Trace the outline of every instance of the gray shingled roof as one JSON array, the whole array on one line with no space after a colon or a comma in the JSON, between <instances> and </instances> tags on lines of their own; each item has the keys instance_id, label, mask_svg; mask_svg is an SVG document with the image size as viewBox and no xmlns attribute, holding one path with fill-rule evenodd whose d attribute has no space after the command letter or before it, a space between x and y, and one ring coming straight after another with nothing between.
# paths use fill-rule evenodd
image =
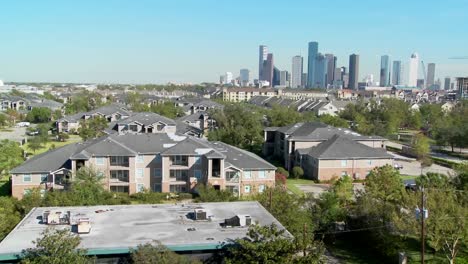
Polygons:
<instances>
[{"instance_id":1,"label":"gray shingled roof","mask_svg":"<svg viewBox=\"0 0 468 264\"><path fill-rule=\"evenodd\" d=\"M238 168L243 169L276 169L276 167L255 154L233 146L227 144L222 142L216 141L218 142L210 142L210 145L214 147L217 151L226 156L225 162L227 162Z\"/></svg>"},{"instance_id":2,"label":"gray shingled roof","mask_svg":"<svg viewBox=\"0 0 468 264\"><path fill-rule=\"evenodd\" d=\"M147 126L152 125L156 123L161 122L168 125L172 125L174 126L176 125L175 121L171 119L152 112L140 112L130 116L127 118L116 121L115 123L120 124L129 124L135 122L137 122L143 125Z\"/></svg>"},{"instance_id":3,"label":"gray shingled roof","mask_svg":"<svg viewBox=\"0 0 468 264\"><path fill-rule=\"evenodd\" d=\"M389 154L383 149L370 147L347 138L339 135L335 135L327 141L321 143L314 147L310 148L309 155L315 158L322 159L366 159L364 158L381 159L391 158L394 157Z\"/></svg>"},{"instance_id":4,"label":"gray shingled roof","mask_svg":"<svg viewBox=\"0 0 468 264\"><path fill-rule=\"evenodd\" d=\"M162 155L199 155L204 154L210 151L211 151L212 147L202 140L200 139L196 139L192 137L187 137L186 139L182 141L177 143L178 144L162 152Z\"/></svg>"}]
</instances>

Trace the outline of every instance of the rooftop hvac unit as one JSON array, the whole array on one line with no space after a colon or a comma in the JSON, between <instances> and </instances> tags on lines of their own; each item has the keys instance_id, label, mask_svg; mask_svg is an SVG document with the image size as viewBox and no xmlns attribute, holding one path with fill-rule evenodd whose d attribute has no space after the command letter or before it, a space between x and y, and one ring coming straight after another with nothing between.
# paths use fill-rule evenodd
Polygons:
<instances>
[{"instance_id":1,"label":"rooftop hvac unit","mask_svg":"<svg viewBox=\"0 0 468 264\"><path fill-rule=\"evenodd\" d=\"M81 218L78 220L77 229L77 233L80 234L86 234L90 233L91 229L91 225L90 220L89 218Z\"/></svg>"},{"instance_id":2,"label":"rooftop hvac unit","mask_svg":"<svg viewBox=\"0 0 468 264\"><path fill-rule=\"evenodd\" d=\"M195 210L194 214L195 216L195 220L199 221L200 220L207 220L207 216L206 211L202 210Z\"/></svg>"},{"instance_id":3,"label":"rooftop hvac unit","mask_svg":"<svg viewBox=\"0 0 468 264\"><path fill-rule=\"evenodd\" d=\"M237 215L233 217L228 219L225 219L225 221L224 225L227 226L236 226L241 227L248 226L252 224L252 220L251 216L247 215Z\"/></svg>"},{"instance_id":4,"label":"rooftop hvac unit","mask_svg":"<svg viewBox=\"0 0 468 264\"><path fill-rule=\"evenodd\" d=\"M65 212L57 211L44 211L42 218L43 223L45 223L49 225L65 225L70 224L70 211Z\"/></svg>"}]
</instances>

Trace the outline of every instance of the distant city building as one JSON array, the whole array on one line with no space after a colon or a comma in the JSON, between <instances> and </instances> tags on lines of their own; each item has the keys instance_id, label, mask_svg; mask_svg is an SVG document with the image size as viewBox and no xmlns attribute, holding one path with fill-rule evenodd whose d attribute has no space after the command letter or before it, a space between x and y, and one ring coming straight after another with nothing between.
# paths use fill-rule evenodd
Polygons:
<instances>
[{"instance_id":1,"label":"distant city building","mask_svg":"<svg viewBox=\"0 0 468 264\"><path fill-rule=\"evenodd\" d=\"M289 82L288 77L289 74L288 71L280 71L280 74L279 85L285 87L289 86Z\"/></svg>"},{"instance_id":2,"label":"distant city building","mask_svg":"<svg viewBox=\"0 0 468 264\"><path fill-rule=\"evenodd\" d=\"M401 61L393 61L392 74L392 85L401 85L402 83L402 70Z\"/></svg>"},{"instance_id":3,"label":"distant city building","mask_svg":"<svg viewBox=\"0 0 468 264\"><path fill-rule=\"evenodd\" d=\"M418 77L418 76L419 57L417 53L413 53L411 56L409 66L408 83L406 84L410 87L417 87Z\"/></svg>"},{"instance_id":4,"label":"distant city building","mask_svg":"<svg viewBox=\"0 0 468 264\"><path fill-rule=\"evenodd\" d=\"M302 73L301 84L302 87L304 87L302 88L307 87L307 83L308 77L307 78L308 74L306 73Z\"/></svg>"},{"instance_id":5,"label":"distant city building","mask_svg":"<svg viewBox=\"0 0 468 264\"><path fill-rule=\"evenodd\" d=\"M271 87L272 85L273 87L273 83L274 67L273 54L268 52L266 61L264 61L263 74L264 80L269 82Z\"/></svg>"},{"instance_id":6,"label":"distant city building","mask_svg":"<svg viewBox=\"0 0 468 264\"><path fill-rule=\"evenodd\" d=\"M468 99L468 77L458 77L457 80L457 86L458 94L460 99Z\"/></svg>"},{"instance_id":7,"label":"distant city building","mask_svg":"<svg viewBox=\"0 0 468 264\"><path fill-rule=\"evenodd\" d=\"M303 71L303 57L298 55L292 58L291 81L290 79L291 88L298 88L303 87L302 79Z\"/></svg>"},{"instance_id":8,"label":"distant city building","mask_svg":"<svg viewBox=\"0 0 468 264\"><path fill-rule=\"evenodd\" d=\"M226 82L226 80L225 75L220 75L219 79L219 83L221 84L225 84Z\"/></svg>"},{"instance_id":9,"label":"distant city building","mask_svg":"<svg viewBox=\"0 0 468 264\"><path fill-rule=\"evenodd\" d=\"M326 88L326 81L327 65L327 61L324 55L320 53L316 56L316 60L314 66L314 76L315 83L309 88Z\"/></svg>"},{"instance_id":10,"label":"distant city building","mask_svg":"<svg viewBox=\"0 0 468 264\"><path fill-rule=\"evenodd\" d=\"M366 84L366 86L373 86L374 84L374 75L372 74L368 74L364 80L364 81Z\"/></svg>"},{"instance_id":11,"label":"distant city building","mask_svg":"<svg viewBox=\"0 0 468 264\"><path fill-rule=\"evenodd\" d=\"M308 62L307 79L308 77L307 83L307 87L312 87L316 84L315 75L315 71L316 58L318 54L318 42L309 42L308 45Z\"/></svg>"},{"instance_id":12,"label":"distant city building","mask_svg":"<svg viewBox=\"0 0 468 264\"><path fill-rule=\"evenodd\" d=\"M231 84L233 79L233 75L232 72L226 72L225 75L225 84Z\"/></svg>"},{"instance_id":13,"label":"distant city building","mask_svg":"<svg viewBox=\"0 0 468 264\"><path fill-rule=\"evenodd\" d=\"M359 68L359 55L355 54L351 54L353 55L350 55L349 64L349 82L348 87L351 89L357 90L358 88Z\"/></svg>"},{"instance_id":14,"label":"distant city building","mask_svg":"<svg viewBox=\"0 0 468 264\"><path fill-rule=\"evenodd\" d=\"M425 85L424 79L417 79L416 87L420 88L424 88L424 83Z\"/></svg>"},{"instance_id":15,"label":"distant city building","mask_svg":"<svg viewBox=\"0 0 468 264\"><path fill-rule=\"evenodd\" d=\"M247 86L249 84L250 80L250 71L247 69L241 69L240 72L240 85L243 86Z\"/></svg>"},{"instance_id":16,"label":"distant city building","mask_svg":"<svg viewBox=\"0 0 468 264\"><path fill-rule=\"evenodd\" d=\"M342 69L340 68L335 68L334 77L334 81L341 81L342 79L342 75L341 73Z\"/></svg>"},{"instance_id":17,"label":"distant city building","mask_svg":"<svg viewBox=\"0 0 468 264\"><path fill-rule=\"evenodd\" d=\"M450 90L451 86L450 88L451 84L451 78L449 77L445 77L444 84L444 90Z\"/></svg>"},{"instance_id":18,"label":"distant city building","mask_svg":"<svg viewBox=\"0 0 468 264\"><path fill-rule=\"evenodd\" d=\"M427 70L427 81L426 88L431 88L435 83L435 63L428 63Z\"/></svg>"},{"instance_id":19,"label":"distant city building","mask_svg":"<svg viewBox=\"0 0 468 264\"><path fill-rule=\"evenodd\" d=\"M333 82L335 78L335 72L336 62L337 58L332 54L325 54L326 64L327 69L326 74L326 82L325 87L327 87L333 85Z\"/></svg>"},{"instance_id":20,"label":"distant city building","mask_svg":"<svg viewBox=\"0 0 468 264\"><path fill-rule=\"evenodd\" d=\"M388 55L384 55L382 56L381 57L380 78L380 85L381 87L385 87L390 86L390 59Z\"/></svg>"},{"instance_id":21,"label":"distant city building","mask_svg":"<svg viewBox=\"0 0 468 264\"><path fill-rule=\"evenodd\" d=\"M260 45L259 48L259 81L265 80L264 79L263 75L264 69L263 71L264 61L268 60L267 59L267 56L268 50L267 46L263 45Z\"/></svg>"}]
</instances>

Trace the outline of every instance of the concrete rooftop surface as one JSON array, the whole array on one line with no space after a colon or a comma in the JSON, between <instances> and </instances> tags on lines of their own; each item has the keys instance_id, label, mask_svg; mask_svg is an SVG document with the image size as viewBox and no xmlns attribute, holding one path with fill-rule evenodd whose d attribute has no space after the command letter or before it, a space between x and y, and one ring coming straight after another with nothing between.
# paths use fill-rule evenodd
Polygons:
<instances>
[{"instance_id":1,"label":"concrete rooftop surface","mask_svg":"<svg viewBox=\"0 0 468 264\"><path fill-rule=\"evenodd\" d=\"M42 216L45 211L52 211L70 212L72 222L78 218L89 218L91 222L91 230L89 234L80 234L81 240L80 247L87 249L91 252L103 252L115 250L127 250L141 244L157 240L174 250L196 250L213 249L234 239L245 237L248 227L222 227L221 225L224 221L237 215L249 215L252 219L252 224L257 222L261 225L275 224L281 229L285 229L259 202L226 202L224 203L190 203L139 205L124 205L77 207L39 207L32 210L0 244L0 260L19 253L24 249L34 246L32 241L37 239L44 230L49 227L73 230L71 225L49 225L42 223ZM196 221L187 217L196 210L201 209L205 211L207 217L211 216L212 221Z\"/></svg>"}]
</instances>

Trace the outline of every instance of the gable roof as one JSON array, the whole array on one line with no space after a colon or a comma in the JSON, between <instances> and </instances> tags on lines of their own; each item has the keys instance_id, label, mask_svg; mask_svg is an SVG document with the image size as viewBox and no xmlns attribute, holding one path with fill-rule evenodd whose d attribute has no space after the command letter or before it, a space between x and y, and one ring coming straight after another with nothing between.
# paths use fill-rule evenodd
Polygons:
<instances>
[{"instance_id":1,"label":"gable roof","mask_svg":"<svg viewBox=\"0 0 468 264\"><path fill-rule=\"evenodd\" d=\"M339 135L335 135L327 141L321 143L314 147L310 148L310 151L306 154L318 159L359 159L370 158L375 159L394 158L383 149L370 147L355 141Z\"/></svg>"},{"instance_id":2,"label":"gable roof","mask_svg":"<svg viewBox=\"0 0 468 264\"><path fill-rule=\"evenodd\" d=\"M122 119L115 122L116 123L120 125L122 124L127 125L134 122L137 122L143 125L148 126L152 125L159 122L169 125L175 126L176 125L175 121L171 119L152 112L140 112L129 116L128 118Z\"/></svg>"}]
</instances>

